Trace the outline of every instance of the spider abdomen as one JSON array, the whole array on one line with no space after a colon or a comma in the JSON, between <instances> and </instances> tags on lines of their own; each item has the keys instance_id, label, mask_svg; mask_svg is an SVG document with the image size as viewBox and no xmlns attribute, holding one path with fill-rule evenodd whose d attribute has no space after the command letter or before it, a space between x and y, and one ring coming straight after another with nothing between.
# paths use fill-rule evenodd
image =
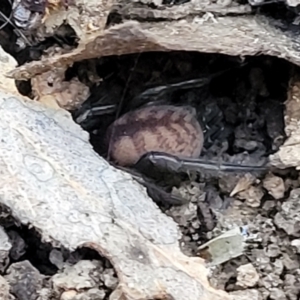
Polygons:
<instances>
[{"instance_id":1,"label":"spider abdomen","mask_svg":"<svg viewBox=\"0 0 300 300\"><path fill-rule=\"evenodd\" d=\"M148 106L126 113L118 119L108 128L107 137L110 157L118 164L124 166L129 166L135 164L145 153L153 151L162 152L182 157L196 158L200 155L203 145L203 132L196 116L195 110L190 107L183 107L167 105L161 105L157 106Z\"/></svg>"}]
</instances>

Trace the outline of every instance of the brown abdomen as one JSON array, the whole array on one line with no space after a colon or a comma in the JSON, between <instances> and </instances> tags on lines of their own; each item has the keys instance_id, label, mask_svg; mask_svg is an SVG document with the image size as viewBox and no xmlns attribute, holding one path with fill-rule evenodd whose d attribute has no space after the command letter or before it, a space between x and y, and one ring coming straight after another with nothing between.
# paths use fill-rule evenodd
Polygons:
<instances>
[{"instance_id":1,"label":"brown abdomen","mask_svg":"<svg viewBox=\"0 0 300 300\"><path fill-rule=\"evenodd\" d=\"M159 106L150 106L126 113L109 126L107 133L107 140L109 144L110 157L118 164L122 166L129 166L135 164L143 154L152 151L162 152L178 156L185 157L195 158L200 155L203 145L203 132L199 123L196 118L195 109L188 107L180 107L168 105L161 105Z\"/></svg>"}]
</instances>

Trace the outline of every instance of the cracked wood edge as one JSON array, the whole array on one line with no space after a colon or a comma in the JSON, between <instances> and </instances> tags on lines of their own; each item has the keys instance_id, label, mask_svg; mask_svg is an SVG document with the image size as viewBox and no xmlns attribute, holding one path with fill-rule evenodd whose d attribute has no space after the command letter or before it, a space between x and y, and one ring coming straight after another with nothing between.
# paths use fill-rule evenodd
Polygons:
<instances>
[{"instance_id":1,"label":"cracked wood edge","mask_svg":"<svg viewBox=\"0 0 300 300\"><path fill-rule=\"evenodd\" d=\"M112 27L102 32L97 32L89 36L86 40L82 40L80 46L69 53L48 58L26 64L11 71L8 75L19 80L27 80L38 74L45 72L55 67L70 66L77 61L98 57L114 55L118 55L152 51L172 51L176 50L189 51L195 51L209 53L219 53L236 56L256 55L263 54L275 56L285 59L297 65L300 65L300 57L298 37L291 37L270 25L268 19L262 17L252 16L241 16L231 17L228 16L224 17L216 17L214 22L210 20L201 23L197 23L197 18L171 22L140 23L136 21L127 21L123 23Z\"/></svg>"}]
</instances>

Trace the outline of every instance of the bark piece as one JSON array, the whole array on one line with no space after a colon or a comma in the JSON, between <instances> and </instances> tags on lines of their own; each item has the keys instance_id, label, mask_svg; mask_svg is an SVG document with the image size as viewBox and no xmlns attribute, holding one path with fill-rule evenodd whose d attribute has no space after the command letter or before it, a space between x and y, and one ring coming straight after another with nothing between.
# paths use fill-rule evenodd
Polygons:
<instances>
[{"instance_id":1,"label":"bark piece","mask_svg":"<svg viewBox=\"0 0 300 300\"><path fill-rule=\"evenodd\" d=\"M295 167L298 171L300 168L300 155L299 157L300 149L300 76L299 72L294 72L294 73L290 80L289 88L287 97L287 101L285 103L285 132L287 136L287 139L277 152L269 157L272 165L278 168L285 169L283 168Z\"/></svg>"},{"instance_id":2,"label":"bark piece","mask_svg":"<svg viewBox=\"0 0 300 300\"><path fill-rule=\"evenodd\" d=\"M0 124L1 144L0 201L11 209L13 216L24 224L30 224L41 232L43 240L57 246L61 245L71 250L81 246L86 246L97 250L111 261L118 275L120 283L116 292L126 299L151 299L167 295L175 299L208 300L231 299L226 293L210 287L206 277L208 272L202 259L184 256L179 248L178 240L180 236L176 223L169 217L163 214L148 196L144 188L134 181L130 175L115 169L93 151L87 134L71 118L69 113L61 109L56 110L48 108L37 102L21 100L11 94L1 91L0 96L1 119Z\"/></svg>"},{"instance_id":3,"label":"bark piece","mask_svg":"<svg viewBox=\"0 0 300 300\"><path fill-rule=\"evenodd\" d=\"M50 70L54 68L72 65L76 61L98 57L113 55L117 55L153 51L172 51L176 50L193 51L212 53L221 53L229 55L239 55L244 56L249 55L266 54L284 58L300 66L299 41L298 36L292 36L274 27L267 18L260 16L247 15L233 17L229 16L221 17L215 17L215 21L210 20L203 22L199 22L199 18L190 18L175 22L148 22L140 23L136 21L127 21L121 24L113 26L103 31L99 31L89 35L85 40L81 40L80 46L69 53L55 56L26 64L10 72L9 75L17 79L28 79L36 75Z\"/></svg>"},{"instance_id":4,"label":"bark piece","mask_svg":"<svg viewBox=\"0 0 300 300\"><path fill-rule=\"evenodd\" d=\"M32 90L36 100L50 107L54 103L53 109L54 108L62 107L68 110L71 110L81 105L88 97L90 95L89 88L78 80L78 78L73 78L69 81L64 80L66 68L56 69L53 70L34 77L31 82Z\"/></svg>"}]
</instances>

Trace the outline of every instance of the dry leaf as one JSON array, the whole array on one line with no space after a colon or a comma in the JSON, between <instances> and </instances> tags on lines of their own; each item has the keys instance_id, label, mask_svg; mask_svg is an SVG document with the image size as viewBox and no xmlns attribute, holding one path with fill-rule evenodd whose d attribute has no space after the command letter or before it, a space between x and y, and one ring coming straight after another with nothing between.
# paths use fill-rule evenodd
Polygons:
<instances>
[{"instance_id":1,"label":"dry leaf","mask_svg":"<svg viewBox=\"0 0 300 300\"><path fill-rule=\"evenodd\" d=\"M237 194L248 189L255 181L257 179L252 174L248 173L241 178L240 178L238 182L230 194L230 197L232 197Z\"/></svg>"}]
</instances>

